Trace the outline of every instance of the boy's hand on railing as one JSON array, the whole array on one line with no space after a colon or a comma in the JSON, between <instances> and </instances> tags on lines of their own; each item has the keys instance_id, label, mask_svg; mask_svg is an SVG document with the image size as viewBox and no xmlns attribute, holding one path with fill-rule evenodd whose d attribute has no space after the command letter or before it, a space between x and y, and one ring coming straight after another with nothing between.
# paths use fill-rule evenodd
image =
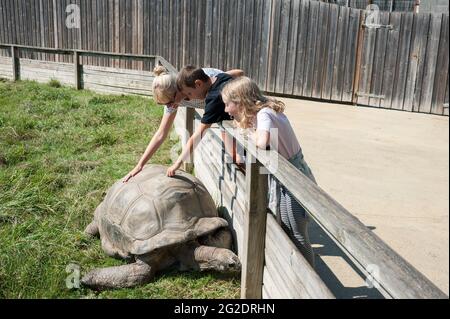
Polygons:
<instances>
[{"instance_id":1,"label":"boy's hand on railing","mask_svg":"<svg viewBox=\"0 0 450 319\"><path fill-rule=\"evenodd\" d=\"M167 176L172 177L175 175L177 169L179 169L181 165L181 163L176 162L176 163L172 165L172 166L168 168L167 172Z\"/></svg>"},{"instance_id":2,"label":"boy's hand on railing","mask_svg":"<svg viewBox=\"0 0 450 319\"><path fill-rule=\"evenodd\" d=\"M137 165L136 165L134 169L128 173L124 179L123 180L124 183L128 182L131 178L135 176L140 172L142 171L143 167L143 166L139 164Z\"/></svg>"}]
</instances>

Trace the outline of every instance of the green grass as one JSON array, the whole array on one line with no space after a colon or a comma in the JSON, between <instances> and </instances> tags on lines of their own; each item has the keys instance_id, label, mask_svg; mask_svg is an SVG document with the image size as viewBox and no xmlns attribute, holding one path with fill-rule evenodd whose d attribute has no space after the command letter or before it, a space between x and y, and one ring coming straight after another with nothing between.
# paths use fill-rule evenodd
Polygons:
<instances>
[{"instance_id":1,"label":"green grass","mask_svg":"<svg viewBox=\"0 0 450 319\"><path fill-rule=\"evenodd\" d=\"M157 275L154 281L142 287L97 293L85 288L71 289L66 288L67 268L70 263L79 265L82 274L93 268L121 264L125 262L108 258L101 249L99 240L86 238L82 231L91 220L94 210L101 201L105 192L112 183L133 168L159 124L163 111L151 100L138 97L126 96L99 95L89 91L78 91L54 84L46 85L30 82L16 82L0 81L0 298L237 298L239 294L239 278L225 276L215 273L180 272L170 269ZM152 159L153 163L170 164L169 151L176 141L167 140Z\"/></svg>"}]
</instances>

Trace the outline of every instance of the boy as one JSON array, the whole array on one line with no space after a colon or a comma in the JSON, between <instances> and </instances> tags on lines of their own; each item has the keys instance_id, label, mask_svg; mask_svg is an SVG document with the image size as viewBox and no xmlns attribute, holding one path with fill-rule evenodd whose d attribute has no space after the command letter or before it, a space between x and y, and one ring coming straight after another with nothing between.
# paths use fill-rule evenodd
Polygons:
<instances>
[{"instance_id":1,"label":"boy","mask_svg":"<svg viewBox=\"0 0 450 319\"><path fill-rule=\"evenodd\" d=\"M225 84L234 78L228 74L222 73L213 78L208 77L202 69L190 65L184 67L180 72L177 79L178 89L190 99L194 99L205 100L205 111L200 125L193 134L188 141L182 152L177 160L167 171L167 176L174 176L176 171L189 156L190 152L193 152L195 147L201 140L205 132L213 123L220 123L225 120L233 120L225 111L225 107L221 95L221 91ZM227 137L224 131L222 131L222 138L225 144L225 148L228 150L232 149L232 139ZM235 160L235 155L233 150L233 158Z\"/></svg>"}]
</instances>

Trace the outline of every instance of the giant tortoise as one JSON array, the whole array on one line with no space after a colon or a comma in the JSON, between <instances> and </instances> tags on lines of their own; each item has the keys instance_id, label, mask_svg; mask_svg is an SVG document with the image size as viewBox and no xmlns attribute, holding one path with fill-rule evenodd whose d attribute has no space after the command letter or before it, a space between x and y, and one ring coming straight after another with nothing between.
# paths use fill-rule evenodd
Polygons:
<instances>
[{"instance_id":1,"label":"giant tortoise","mask_svg":"<svg viewBox=\"0 0 450 319\"><path fill-rule=\"evenodd\" d=\"M202 183L195 177L180 170L174 177L166 177L167 168L160 165L147 165L142 171L128 182L118 181L109 189L103 201L95 210L93 222L87 226L85 233L91 236L100 235L103 252L112 257L124 259L130 262L125 265L91 270L82 279L83 284L94 289L122 288L131 287L149 282L156 272L172 265L182 270L192 269L197 270L216 270L222 272L239 272L241 265L238 258L230 249L232 241L226 220L219 217L214 201Z\"/></svg>"}]
</instances>

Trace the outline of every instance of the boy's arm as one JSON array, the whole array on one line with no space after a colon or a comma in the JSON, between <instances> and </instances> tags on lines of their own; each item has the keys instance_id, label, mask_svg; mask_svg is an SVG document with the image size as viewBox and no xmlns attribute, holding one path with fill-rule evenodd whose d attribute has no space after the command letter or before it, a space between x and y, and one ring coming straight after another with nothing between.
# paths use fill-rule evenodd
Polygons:
<instances>
[{"instance_id":1,"label":"boy's arm","mask_svg":"<svg viewBox=\"0 0 450 319\"><path fill-rule=\"evenodd\" d=\"M167 171L167 176L171 177L174 176L176 171L189 156L194 150L201 140L206 130L211 127L211 124L208 124L200 123L200 125L189 139L184 148L182 152L177 160Z\"/></svg>"},{"instance_id":2,"label":"boy's arm","mask_svg":"<svg viewBox=\"0 0 450 319\"><path fill-rule=\"evenodd\" d=\"M234 78L241 77L239 76L244 76L244 74L245 74L243 70L239 69L231 69L233 70L229 70L225 72L227 74L233 77Z\"/></svg>"}]
</instances>

